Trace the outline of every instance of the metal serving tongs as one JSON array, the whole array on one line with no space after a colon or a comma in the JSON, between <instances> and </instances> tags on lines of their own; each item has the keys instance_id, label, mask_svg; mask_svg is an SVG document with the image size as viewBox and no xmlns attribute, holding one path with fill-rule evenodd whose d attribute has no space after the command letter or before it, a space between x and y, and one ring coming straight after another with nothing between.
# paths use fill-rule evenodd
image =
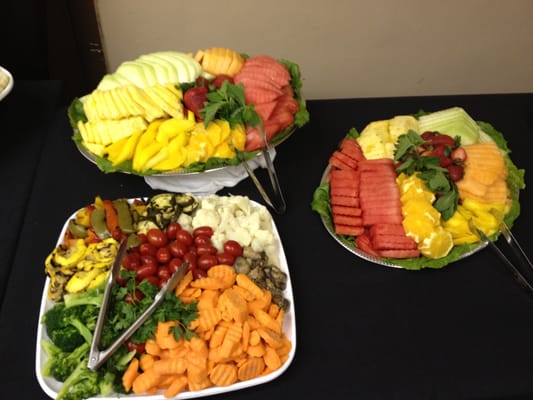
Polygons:
<instances>
[{"instance_id":1,"label":"metal serving tongs","mask_svg":"<svg viewBox=\"0 0 533 400\"><path fill-rule=\"evenodd\" d=\"M260 134L262 143L262 153L265 160L270 181L275 199L273 202L268 195L252 169L244 158L241 158L242 163L248 174L256 186L262 197L267 204L279 214L283 214L286 210L286 204L279 182L270 153L271 149L273 148L266 138L266 136L263 125L259 124L257 128Z\"/></svg>"},{"instance_id":2,"label":"metal serving tongs","mask_svg":"<svg viewBox=\"0 0 533 400\"><path fill-rule=\"evenodd\" d=\"M94 371L98 369L138 328L143 324L164 299L165 293L174 289L179 282L185 275L188 270L188 263L184 262L163 286L155 296L154 300L150 306L139 316L137 320L116 339L106 350L99 350L99 344L110 298L112 287L115 282L123 260L126 254L127 247L126 240L123 240L120 245L106 284L100 309L90 349L90 353L87 367Z\"/></svg>"},{"instance_id":3,"label":"metal serving tongs","mask_svg":"<svg viewBox=\"0 0 533 400\"><path fill-rule=\"evenodd\" d=\"M530 295L533 295L533 287L526 278L518 266L513 263L497 245L495 242L491 241L483 231L476 226L472 220L469 220L469 227L472 232L477 235L484 244L488 244L496 253L508 268L513 275L516 281L523 287L528 290ZM500 219L500 231L503 237L513 252L521 267L533 271L533 265L528 257L520 245L518 241L511 232L501 215L496 215L495 211L492 212L496 217Z\"/></svg>"}]
</instances>

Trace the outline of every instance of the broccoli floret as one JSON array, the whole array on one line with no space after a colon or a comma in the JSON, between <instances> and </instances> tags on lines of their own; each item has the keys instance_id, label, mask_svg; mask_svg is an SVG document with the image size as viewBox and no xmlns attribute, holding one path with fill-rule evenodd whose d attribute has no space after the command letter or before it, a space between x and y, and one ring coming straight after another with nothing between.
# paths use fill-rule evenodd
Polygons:
<instances>
[{"instance_id":1,"label":"broccoli floret","mask_svg":"<svg viewBox=\"0 0 533 400\"><path fill-rule=\"evenodd\" d=\"M103 397L108 397L112 394L114 393L114 387L115 375L110 372L106 372L101 375L99 382L99 386L100 394Z\"/></svg>"},{"instance_id":2,"label":"broccoli floret","mask_svg":"<svg viewBox=\"0 0 533 400\"><path fill-rule=\"evenodd\" d=\"M99 373L91 370L87 367L87 356L83 360L78 363L70 375L65 379L61 388L55 400L81 400L96 396L100 393L99 378Z\"/></svg>"},{"instance_id":3,"label":"broccoli floret","mask_svg":"<svg viewBox=\"0 0 533 400\"><path fill-rule=\"evenodd\" d=\"M98 307L100 306L103 298L103 293L105 288L105 284L101 285L84 291L79 293L68 293L63 296L63 300L67 308L84 305L92 305Z\"/></svg>"},{"instance_id":4,"label":"broccoli floret","mask_svg":"<svg viewBox=\"0 0 533 400\"><path fill-rule=\"evenodd\" d=\"M81 345L72 351L63 351L58 347L44 339L42 345L49 357L43 369L43 375L53 377L60 381L64 381L74 370L80 362L87 364L90 346L89 343L85 342Z\"/></svg>"},{"instance_id":5,"label":"broccoli floret","mask_svg":"<svg viewBox=\"0 0 533 400\"><path fill-rule=\"evenodd\" d=\"M98 314L98 308L93 305L70 307L66 307L64 303L58 303L45 313L42 321L45 325L48 336L54 344L64 351L72 351L84 342L90 342L92 339L92 335Z\"/></svg>"}]
</instances>

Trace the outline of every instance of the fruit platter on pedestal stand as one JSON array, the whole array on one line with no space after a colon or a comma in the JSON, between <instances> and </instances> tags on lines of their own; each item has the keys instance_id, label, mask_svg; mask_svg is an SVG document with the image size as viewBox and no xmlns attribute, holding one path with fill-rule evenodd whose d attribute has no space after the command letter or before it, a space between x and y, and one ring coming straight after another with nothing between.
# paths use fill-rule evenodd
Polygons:
<instances>
[{"instance_id":1,"label":"fruit platter on pedestal stand","mask_svg":"<svg viewBox=\"0 0 533 400\"><path fill-rule=\"evenodd\" d=\"M135 60L122 62L115 71L104 76L93 92L73 100L68 110L69 119L74 131L73 139L81 153L105 173L118 172L141 175L152 188L176 192L213 193L227 186L232 186L248 176L255 180L252 171L259 166L268 168L270 175L275 177L272 160L275 156L275 147L289 137L296 129L309 122L309 115L301 91L302 86L299 65L287 60L278 60L268 55L248 56L224 47L198 51L194 54L175 51L164 51L141 55ZM280 192L279 186L274 190Z\"/></svg>"}]
</instances>

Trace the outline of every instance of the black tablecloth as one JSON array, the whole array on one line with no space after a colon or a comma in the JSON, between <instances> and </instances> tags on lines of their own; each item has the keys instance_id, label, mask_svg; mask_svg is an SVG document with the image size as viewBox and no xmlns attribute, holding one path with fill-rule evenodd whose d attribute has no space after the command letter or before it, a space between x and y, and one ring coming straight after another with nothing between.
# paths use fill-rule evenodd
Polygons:
<instances>
[{"instance_id":1,"label":"black tablecloth","mask_svg":"<svg viewBox=\"0 0 533 400\"><path fill-rule=\"evenodd\" d=\"M533 398L533 300L517 284L489 248L440 270L409 271L375 265L357 257L343 248L331 237L310 207L313 191L317 187L330 155L351 126L361 130L368 122L421 110L431 111L461 105L477 120L489 122L507 138L514 162L528 171L533 167L529 143L533 128L533 94L500 95L320 100L307 101L312 121L278 147L275 163L287 204L287 213L273 215L283 243L293 285L297 337L295 357L288 369L278 378L263 385L212 397L218 399L329 398L386 399L504 399ZM0 359L5 361L0 380L1 398L39 399L48 398L38 384L35 371L35 343L39 309L44 282L43 261L56 243L60 230L67 217L78 208L92 202L97 194L107 198L148 196L156 193L140 177L123 174L104 174L79 154L72 141L65 107L50 108L35 121L22 100L8 115L10 127L17 126L11 119L31 123L43 133L42 150L39 137L27 138L37 150L30 157L23 146L15 146L1 165L11 187L4 186L3 193L19 184L19 160L26 159L25 174L35 179L21 191L27 201L9 203L16 221L3 211L10 224L2 234L2 255L2 273L7 279L0 317ZM532 200L530 175L526 174L527 188L521 193L522 213L512 230L529 251L531 217L527 209ZM225 189L218 194L244 194L257 201L263 201L249 178L232 188ZM26 97L39 90L41 84L29 82ZM264 171L260 171L260 179L266 182ZM2 113L2 125L7 114Z\"/></svg>"}]
</instances>

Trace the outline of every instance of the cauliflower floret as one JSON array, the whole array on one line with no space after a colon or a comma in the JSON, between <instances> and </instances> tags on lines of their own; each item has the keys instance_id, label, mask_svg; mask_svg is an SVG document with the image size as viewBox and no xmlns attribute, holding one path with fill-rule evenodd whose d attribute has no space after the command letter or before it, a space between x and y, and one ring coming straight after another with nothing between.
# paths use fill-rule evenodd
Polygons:
<instances>
[{"instance_id":1,"label":"cauliflower floret","mask_svg":"<svg viewBox=\"0 0 533 400\"><path fill-rule=\"evenodd\" d=\"M177 220L177 221L183 229L190 230L192 230L192 219L193 219L190 215L183 213L181 213Z\"/></svg>"},{"instance_id":2,"label":"cauliflower floret","mask_svg":"<svg viewBox=\"0 0 533 400\"><path fill-rule=\"evenodd\" d=\"M213 209L206 209L202 208L197 210L195 215L192 220L192 228L194 229L200 226L211 226L215 231L218 227L220 222L220 217L218 213Z\"/></svg>"}]
</instances>

